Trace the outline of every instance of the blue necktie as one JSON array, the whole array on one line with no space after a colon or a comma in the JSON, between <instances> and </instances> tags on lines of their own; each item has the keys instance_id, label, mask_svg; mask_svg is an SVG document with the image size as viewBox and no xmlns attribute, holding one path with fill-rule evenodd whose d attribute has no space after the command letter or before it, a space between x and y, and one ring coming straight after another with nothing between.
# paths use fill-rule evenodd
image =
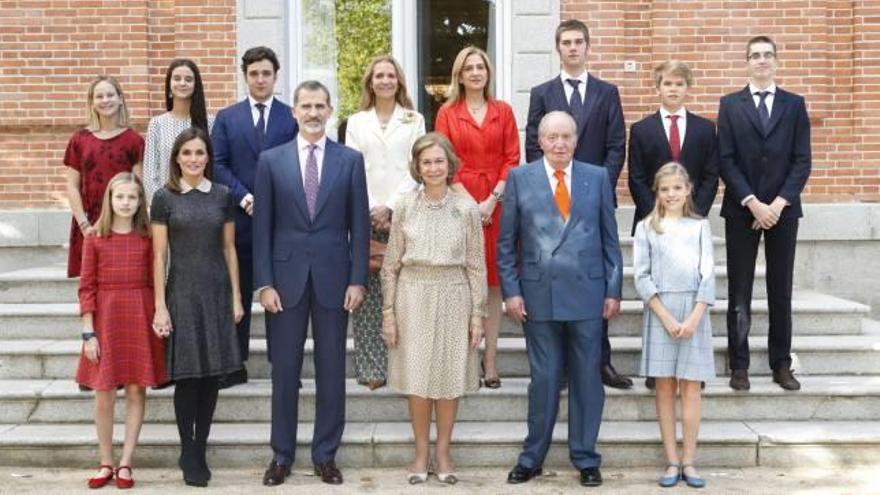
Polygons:
<instances>
[{"instance_id":1,"label":"blue necktie","mask_svg":"<svg viewBox=\"0 0 880 495\"><path fill-rule=\"evenodd\" d=\"M265 135L265 117L264 111L267 106L263 103L256 103L256 107L259 113L259 117L254 129L258 149L262 150L264 145Z\"/></svg>"},{"instance_id":2,"label":"blue necktie","mask_svg":"<svg viewBox=\"0 0 880 495\"><path fill-rule=\"evenodd\" d=\"M579 86L582 80L570 78L566 80L568 84L572 86L573 90L569 103L570 111L576 122L578 127L578 131L580 131L582 125L583 111L584 106L582 97L579 91Z\"/></svg>"},{"instance_id":3,"label":"blue necktie","mask_svg":"<svg viewBox=\"0 0 880 495\"><path fill-rule=\"evenodd\" d=\"M770 115L766 100L766 97L771 93L767 91L760 91L755 93L760 99L758 106L758 111L759 119L762 125L764 133L768 132L770 120Z\"/></svg>"}]
</instances>

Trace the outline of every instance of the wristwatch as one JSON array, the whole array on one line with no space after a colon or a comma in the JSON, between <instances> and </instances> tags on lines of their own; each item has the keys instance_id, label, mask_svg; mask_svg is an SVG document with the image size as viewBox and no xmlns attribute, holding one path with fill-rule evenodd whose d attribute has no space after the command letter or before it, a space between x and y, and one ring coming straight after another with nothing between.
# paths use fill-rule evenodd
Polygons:
<instances>
[{"instance_id":1,"label":"wristwatch","mask_svg":"<svg viewBox=\"0 0 880 495\"><path fill-rule=\"evenodd\" d=\"M493 190L491 193L491 195L495 198L498 203L502 202L503 198L503 194Z\"/></svg>"},{"instance_id":2,"label":"wristwatch","mask_svg":"<svg viewBox=\"0 0 880 495\"><path fill-rule=\"evenodd\" d=\"M96 337L96 336L95 332L91 331L93 332L82 332L81 337L82 335L82 339L84 342L89 340L92 338Z\"/></svg>"}]
</instances>

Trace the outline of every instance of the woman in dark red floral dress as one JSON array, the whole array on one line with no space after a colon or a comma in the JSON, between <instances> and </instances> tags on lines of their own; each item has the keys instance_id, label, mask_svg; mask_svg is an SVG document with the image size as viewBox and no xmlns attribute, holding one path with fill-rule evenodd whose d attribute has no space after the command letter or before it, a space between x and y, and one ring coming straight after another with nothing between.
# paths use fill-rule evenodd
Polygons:
<instances>
[{"instance_id":1,"label":"woman in dark red floral dress","mask_svg":"<svg viewBox=\"0 0 880 495\"><path fill-rule=\"evenodd\" d=\"M165 364L164 343L151 329L154 307L152 275L152 244L149 235L145 196L139 179L131 172L117 174L109 182L103 201L103 212L96 223L94 234L85 238L79 292L80 307L83 323L83 345L76 378L81 388L95 390L95 420L99 445L100 465L98 474L89 480L89 486L94 489L103 486L115 476L117 487L126 488L133 486L131 462L144 415L145 388L159 386L167 381ZM116 390L124 387L126 402L125 439L119 464L114 472L112 436Z\"/></svg>"},{"instance_id":2,"label":"woman in dark red floral dress","mask_svg":"<svg viewBox=\"0 0 880 495\"><path fill-rule=\"evenodd\" d=\"M94 225L101 213L101 202L108 181L119 172L133 172L141 177L141 164L144 148L144 140L138 133L128 127L129 117L121 87L113 77L101 76L90 84L88 93L89 125L75 132L68 143L63 162L67 167L67 188L68 198L73 217L71 227L68 266L68 277L76 277L80 275L82 256L83 237L94 234Z\"/></svg>"}]
</instances>

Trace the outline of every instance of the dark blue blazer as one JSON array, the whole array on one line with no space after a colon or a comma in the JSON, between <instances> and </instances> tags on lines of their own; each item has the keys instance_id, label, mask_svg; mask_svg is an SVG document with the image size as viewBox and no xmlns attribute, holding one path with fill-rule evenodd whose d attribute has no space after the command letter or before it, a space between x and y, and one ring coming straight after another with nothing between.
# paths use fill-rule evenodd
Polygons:
<instances>
[{"instance_id":1,"label":"dark blue blazer","mask_svg":"<svg viewBox=\"0 0 880 495\"><path fill-rule=\"evenodd\" d=\"M271 107L263 147L259 148L256 139L253 120L248 99L222 109L217 115L211 135L214 158L214 180L229 187L236 204L236 244L250 247L251 237L251 219L239 206L244 197L254 191L254 180L258 158L262 151L278 146L292 140L298 131L298 127L289 106L275 98Z\"/></svg>"},{"instance_id":2,"label":"dark blue blazer","mask_svg":"<svg viewBox=\"0 0 880 495\"><path fill-rule=\"evenodd\" d=\"M363 154L327 139L314 220L310 219L306 202L302 173L295 140L262 153L257 168L255 187L253 246L254 268L254 287L271 286L279 292L283 307L293 307L302 297L310 271L318 304L326 308L334 309L343 307L345 288L350 285L366 286L368 275L370 220Z\"/></svg>"},{"instance_id":3,"label":"dark blue blazer","mask_svg":"<svg viewBox=\"0 0 880 495\"><path fill-rule=\"evenodd\" d=\"M778 195L789 202L789 207L784 208L781 218L798 218L803 216L800 197L811 171L811 131L804 98L778 88L775 95L768 132L764 132L760 123L756 106L747 86L742 90L722 97L719 108L718 123L719 150L720 158L719 167L721 176L726 186L720 216L729 217L751 218L751 212L740 202L753 193L760 201L770 204Z\"/></svg>"},{"instance_id":4,"label":"dark blue blazer","mask_svg":"<svg viewBox=\"0 0 880 495\"><path fill-rule=\"evenodd\" d=\"M574 156L574 160L603 166L607 169L613 192L624 163L626 139L624 118L619 93L616 86L589 75L588 79L583 114L578 121L587 123L578 130L578 142ZM526 130L526 142L525 146L527 162L532 162L541 158L543 154L538 141L538 126L543 116L552 111L560 110L571 113L561 79L557 76L552 79L533 88L530 93L530 100Z\"/></svg>"},{"instance_id":5,"label":"dark blue blazer","mask_svg":"<svg viewBox=\"0 0 880 495\"><path fill-rule=\"evenodd\" d=\"M555 202L542 159L510 170L506 184L499 238L497 244L497 263L503 297L523 296L529 319L535 321L573 321L602 318L605 298L621 299L623 262L619 242L612 194L607 171L601 167L573 161L571 176L571 213L567 222L563 221Z\"/></svg>"},{"instance_id":6,"label":"dark blue blazer","mask_svg":"<svg viewBox=\"0 0 880 495\"><path fill-rule=\"evenodd\" d=\"M660 167L672 160L670 149L659 111L633 124L630 130L628 157L628 185L636 207L632 229L634 234L636 223L646 216L654 208L655 196L652 188L655 174ZM681 152L680 161L687 170L693 185L692 195L697 214L707 216L712 205L718 189L718 164L716 126L709 120L687 111L687 124Z\"/></svg>"}]
</instances>

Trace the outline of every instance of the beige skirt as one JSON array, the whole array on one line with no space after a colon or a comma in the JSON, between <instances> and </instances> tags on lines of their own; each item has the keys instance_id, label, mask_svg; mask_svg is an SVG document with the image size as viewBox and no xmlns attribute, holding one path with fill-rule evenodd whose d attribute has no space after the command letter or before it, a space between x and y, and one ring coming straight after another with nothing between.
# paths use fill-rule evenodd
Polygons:
<instances>
[{"instance_id":1,"label":"beige skirt","mask_svg":"<svg viewBox=\"0 0 880 495\"><path fill-rule=\"evenodd\" d=\"M388 352L388 386L398 393L433 399L452 399L477 391L479 387L478 352L469 347L469 327L471 312L471 299L469 286L463 267L446 267L404 266L400 272L396 293L395 312L398 328L398 347Z\"/></svg>"}]
</instances>

